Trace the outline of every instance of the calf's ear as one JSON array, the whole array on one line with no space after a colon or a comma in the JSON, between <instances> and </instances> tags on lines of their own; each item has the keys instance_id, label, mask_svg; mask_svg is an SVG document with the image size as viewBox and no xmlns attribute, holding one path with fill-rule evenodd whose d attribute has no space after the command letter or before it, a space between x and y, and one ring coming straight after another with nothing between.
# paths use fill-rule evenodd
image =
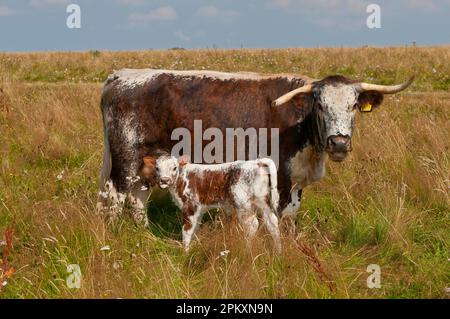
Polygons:
<instances>
[{"instance_id":1,"label":"calf's ear","mask_svg":"<svg viewBox=\"0 0 450 319\"><path fill-rule=\"evenodd\" d=\"M155 166L156 162L156 159L155 158L150 156L147 156L143 158L144 165L150 167L151 167Z\"/></svg>"},{"instance_id":2,"label":"calf's ear","mask_svg":"<svg viewBox=\"0 0 450 319\"><path fill-rule=\"evenodd\" d=\"M379 106L382 103L384 95L382 93L374 91L366 91L368 92L364 92L360 93L358 100L358 105L360 112L370 112L375 108Z\"/></svg>"},{"instance_id":3,"label":"calf's ear","mask_svg":"<svg viewBox=\"0 0 450 319\"><path fill-rule=\"evenodd\" d=\"M179 157L178 161L180 166L184 166L190 162L190 157L187 155L181 155L183 156Z\"/></svg>"},{"instance_id":4,"label":"calf's ear","mask_svg":"<svg viewBox=\"0 0 450 319\"><path fill-rule=\"evenodd\" d=\"M156 158L155 158L148 156L143 158L143 165L141 166L139 175L145 180L151 184L149 185L154 185L156 182L156 177L155 173L156 171L155 167L156 163Z\"/></svg>"}]
</instances>

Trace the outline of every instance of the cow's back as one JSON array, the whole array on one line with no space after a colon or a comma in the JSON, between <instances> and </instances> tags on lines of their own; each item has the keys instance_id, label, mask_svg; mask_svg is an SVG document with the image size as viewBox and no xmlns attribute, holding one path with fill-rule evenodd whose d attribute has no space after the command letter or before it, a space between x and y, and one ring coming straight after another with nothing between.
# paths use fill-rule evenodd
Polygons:
<instances>
[{"instance_id":1,"label":"cow's back","mask_svg":"<svg viewBox=\"0 0 450 319\"><path fill-rule=\"evenodd\" d=\"M203 128L216 127L222 130L229 128L267 127L272 122L274 110L270 106L271 102L282 94L302 85L306 79L287 76L266 76L250 73L227 73L207 71L174 71L146 69L142 70L131 70L127 69L118 71L111 75L106 82L103 94L102 104L104 108L114 108L112 115L116 117L130 112L141 119L147 121L146 126L156 129L172 130L178 127L184 127L192 131L194 119L202 120Z\"/></svg>"}]
</instances>

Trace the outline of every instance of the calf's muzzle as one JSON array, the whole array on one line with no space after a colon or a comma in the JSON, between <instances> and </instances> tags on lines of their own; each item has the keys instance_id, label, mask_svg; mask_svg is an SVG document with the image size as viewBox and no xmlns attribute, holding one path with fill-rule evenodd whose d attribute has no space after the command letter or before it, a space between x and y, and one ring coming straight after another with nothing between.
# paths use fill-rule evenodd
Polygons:
<instances>
[{"instance_id":1,"label":"calf's muzzle","mask_svg":"<svg viewBox=\"0 0 450 319\"><path fill-rule=\"evenodd\" d=\"M160 183L159 183L161 188L163 188L163 189L168 187L171 182L171 178L169 177L161 177L160 179Z\"/></svg>"}]
</instances>

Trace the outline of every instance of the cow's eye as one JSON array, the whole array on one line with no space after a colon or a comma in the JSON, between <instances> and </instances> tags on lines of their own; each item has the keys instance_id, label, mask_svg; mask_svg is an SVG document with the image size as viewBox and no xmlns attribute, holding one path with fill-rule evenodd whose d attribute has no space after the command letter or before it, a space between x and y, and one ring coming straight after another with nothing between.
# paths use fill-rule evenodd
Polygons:
<instances>
[{"instance_id":1,"label":"cow's eye","mask_svg":"<svg viewBox=\"0 0 450 319\"><path fill-rule=\"evenodd\" d=\"M173 171L176 171L176 167L175 168L174 166Z\"/></svg>"}]
</instances>

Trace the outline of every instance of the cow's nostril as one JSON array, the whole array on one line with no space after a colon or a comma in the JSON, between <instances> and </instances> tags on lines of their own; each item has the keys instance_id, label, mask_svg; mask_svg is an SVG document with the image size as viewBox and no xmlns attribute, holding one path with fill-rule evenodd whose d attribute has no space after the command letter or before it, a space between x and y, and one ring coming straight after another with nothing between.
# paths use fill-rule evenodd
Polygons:
<instances>
[{"instance_id":1,"label":"cow's nostril","mask_svg":"<svg viewBox=\"0 0 450 319\"><path fill-rule=\"evenodd\" d=\"M335 137L331 137L330 140L330 142L331 146L335 146L337 143L335 139Z\"/></svg>"},{"instance_id":2,"label":"cow's nostril","mask_svg":"<svg viewBox=\"0 0 450 319\"><path fill-rule=\"evenodd\" d=\"M345 144L345 145L349 143L350 139L348 136L336 135L338 136L331 136L330 139L330 144L333 145L341 144Z\"/></svg>"},{"instance_id":3,"label":"cow's nostril","mask_svg":"<svg viewBox=\"0 0 450 319\"><path fill-rule=\"evenodd\" d=\"M335 136L330 136L328 140L328 145L329 151L347 153L345 152L351 151L351 140L349 136L337 135L333 135Z\"/></svg>"}]
</instances>

